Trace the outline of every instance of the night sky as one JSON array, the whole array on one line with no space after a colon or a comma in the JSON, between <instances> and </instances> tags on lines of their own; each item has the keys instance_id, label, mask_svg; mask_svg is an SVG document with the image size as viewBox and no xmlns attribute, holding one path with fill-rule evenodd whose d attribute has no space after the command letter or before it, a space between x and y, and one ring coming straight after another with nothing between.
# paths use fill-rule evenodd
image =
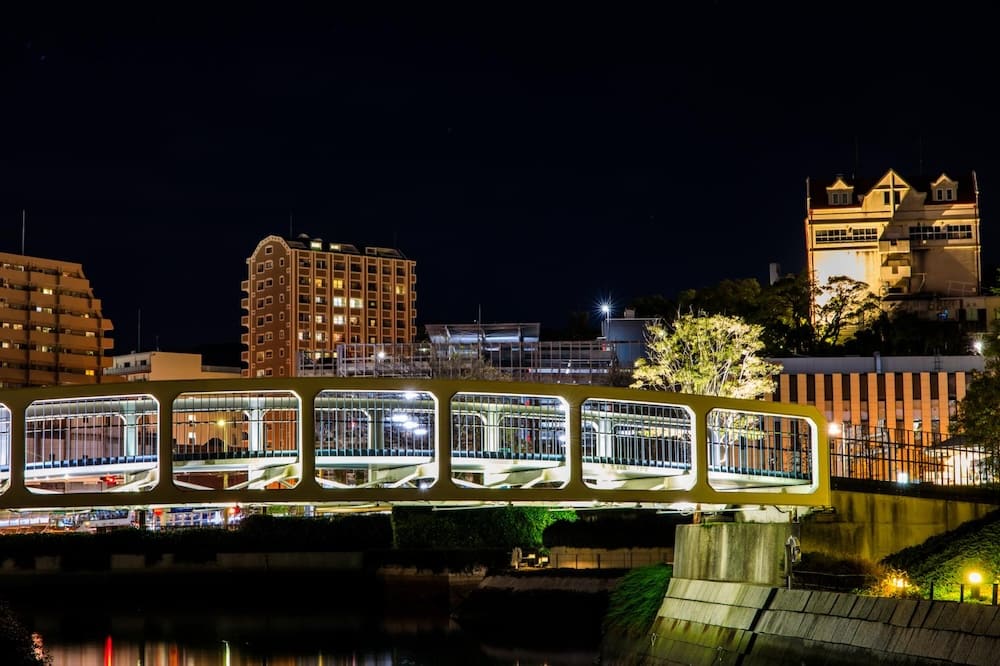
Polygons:
<instances>
[{"instance_id":1,"label":"night sky","mask_svg":"<svg viewBox=\"0 0 1000 666\"><path fill-rule=\"evenodd\" d=\"M397 247L418 264L418 324L464 322L539 321L551 331L566 327L572 312L589 312L596 322L598 304L609 297L619 310L634 297L708 286L726 278L767 278L770 261L790 273L804 268L805 178L831 179L838 173L876 177L892 166L905 177L944 172L960 180L977 171L982 191L984 280L991 282L1000 244L991 202L1000 192L995 67L985 7L952 2L936 13L896 2L868 15L863 4L701 2L679 11L673 5L472 3L451 6L412 2L408 10L368 3L244 4L187 12L184 5L141 3L31 4L33 13L3 13L0 23L0 251L21 253L24 209L26 254L80 262L114 327L115 353L154 348L178 352L205 343L239 343L244 260L266 234L306 233L330 241Z\"/></svg>"}]
</instances>

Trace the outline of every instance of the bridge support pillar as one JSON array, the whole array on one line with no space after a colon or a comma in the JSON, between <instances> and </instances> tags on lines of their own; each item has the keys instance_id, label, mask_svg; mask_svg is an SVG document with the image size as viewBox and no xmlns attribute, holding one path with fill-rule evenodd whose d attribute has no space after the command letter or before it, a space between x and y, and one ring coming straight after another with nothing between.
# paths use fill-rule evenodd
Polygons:
<instances>
[{"instance_id":1,"label":"bridge support pillar","mask_svg":"<svg viewBox=\"0 0 1000 666\"><path fill-rule=\"evenodd\" d=\"M792 534L792 523L704 522L696 525L680 525L676 527L674 553L673 576L678 578L782 586L785 582L785 543Z\"/></svg>"}]
</instances>

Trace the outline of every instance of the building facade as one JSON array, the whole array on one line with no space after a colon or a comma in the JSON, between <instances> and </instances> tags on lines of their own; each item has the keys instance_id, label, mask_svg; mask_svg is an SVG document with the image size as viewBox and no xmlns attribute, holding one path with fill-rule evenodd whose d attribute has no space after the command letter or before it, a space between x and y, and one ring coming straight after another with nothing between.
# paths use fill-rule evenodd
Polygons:
<instances>
[{"instance_id":1,"label":"building facade","mask_svg":"<svg viewBox=\"0 0 1000 666\"><path fill-rule=\"evenodd\" d=\"M931 316L958 317L987 315L982 304L979 188L975 171L956 179L944 173L930 180L909 181L890 168L880 179L869 182L838 176L830 181L807 180L807 211L805 229L808 271L815 284L822 287L833 276L846 276L869 285L870 292L881 298L886 309L901 306ZM821 294L814 303L814 315L823 298Z\"/></svg>"},{"instance_id":2,"label":"building facade","mask_svg":"<svg viewBox=\"0 0 1000 666\"><path fill-rule=\"evenodd\" d=\"M202 365L202 354L155 351L148 351L113 356L111 366L104 370L106 379L118 381L149 381L191 379L214 379L239 378L243 375L239 367L212 366Z\"/></svg>"},{"instance_id":3,"label":"building facade","mask_svg":"<svg viewBox=\"0 0 1000 666\"><path fill-rule=\"evenodd\" d=\"M101 301L95 297L89 281L78 263L5 253L0 253L0 387L10 388L98 383L102 381L103 369L111 365L110 351L114 342L108 335L113 328L111 321L102 315Z\"/></svg>"},{"instance_id":4,"label":"building facade","mask_svg":"<svg viewBox=\"0 0 1000 666\"><path fill-rule=\"evenodd\" d=\"M960 356L916 356L876 357L802 357L769 359L782 367L773 401L814 405L824 414L829 423L848 429L852 427L932 433L941 438L947 438L952 432L952 422L956 416L958 403L964 398L973 373L984 369L984 357L976 355Z\"/></svg>"},{"instance_id":5,"label":"building facade","mask_svg":"<svg viewBox=\"0 0 1000 666\"><path fill-rule=\"evenodd\" d=\"M248 278L243 283L243 345L244 377L296 376L313 366L326 367L336 358L342 345L410 344L416 336L416 262L405 257L399 250L379 247L358 248L350 244L328 242L302 234L293 240L274 235L262 239L247 260Z\"/></svg>"},{"instance_id":6,"label":"building facade","mask_svg":"<svg viewBox=\"0 0 1000 666\"><path fill-rule=\"evenodd\" d=\"M832 475L836 477L907 483L929 483L949 485L972 485L991 480L992 476L979 450L965 445L961 436L955 436L954 421L975 372L984 370L984 358L978 355L947 356L788 358L769 359L782 367L772 399L781 402L814 405L828 420Z\"/></svg>"}]
</instances>

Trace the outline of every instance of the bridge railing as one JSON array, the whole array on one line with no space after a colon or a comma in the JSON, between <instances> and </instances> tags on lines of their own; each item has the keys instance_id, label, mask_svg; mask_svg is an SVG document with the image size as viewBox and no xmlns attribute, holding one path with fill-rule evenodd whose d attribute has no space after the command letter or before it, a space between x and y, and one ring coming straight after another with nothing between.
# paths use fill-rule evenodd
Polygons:
<instances>
[{"instance_id":1,"label":"bridge railing","mask_svg":"<svg viewBox=\"0 0 1000 666\"><path fill-rule=\"evenodd\" d=\"M311 378L166 381L0 391L0 507L107 506L220 502L277 503L439 502L644 503L655 506L682 503L722 505L735 504L824 505L829 503L829 459L823 419L815 407L596 386L406 378Z\"/></svg>"}]
</instances>

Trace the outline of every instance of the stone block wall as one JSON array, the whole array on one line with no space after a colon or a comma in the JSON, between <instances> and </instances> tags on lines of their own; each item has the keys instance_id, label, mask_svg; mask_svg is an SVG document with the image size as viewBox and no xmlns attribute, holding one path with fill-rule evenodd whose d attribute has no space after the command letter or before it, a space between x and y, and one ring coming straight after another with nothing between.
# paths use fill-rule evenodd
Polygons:
<instances>
[{"instance_id":1,"label":"stone block wall","mask_svg":"<svg viewBox=\"0 0 1000 666\"><path fill-rule=\"evenodd\" d=\"M799 590L735 583L673 578L649 637L649 648L643 648L643 664L733 664L756 665L818 663L834 666L862 663L894 664L961 664L991 666L1000 660L1000 608L981 604L869 597L846 593Z\"/></svg>"}]
</instances>

